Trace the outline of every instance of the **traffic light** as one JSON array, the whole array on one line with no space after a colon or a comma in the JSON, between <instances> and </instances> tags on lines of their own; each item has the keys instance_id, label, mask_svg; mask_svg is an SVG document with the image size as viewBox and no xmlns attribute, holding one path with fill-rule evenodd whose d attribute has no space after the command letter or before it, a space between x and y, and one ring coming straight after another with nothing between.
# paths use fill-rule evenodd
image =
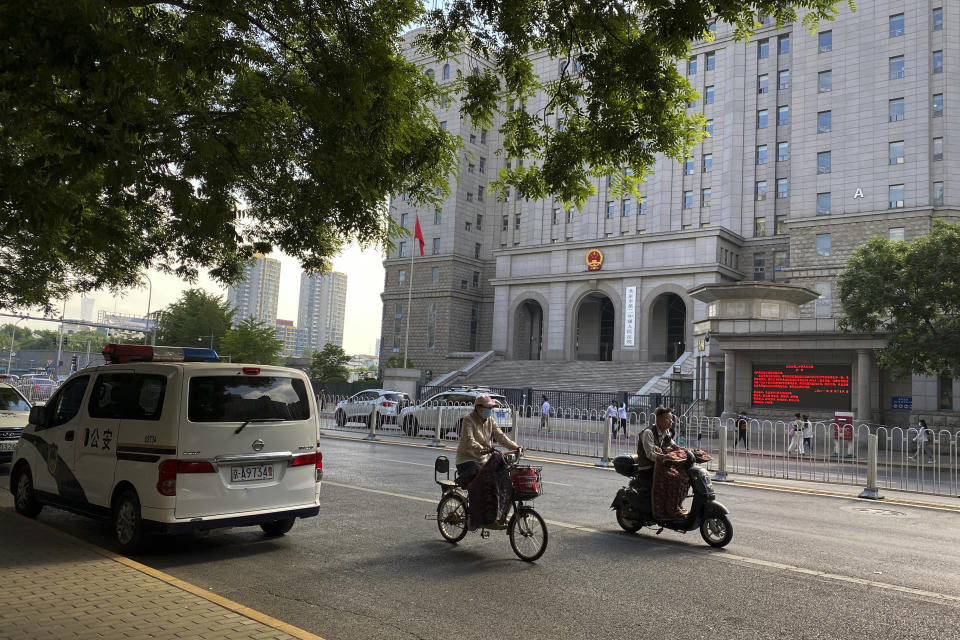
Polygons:
<instances>
[{"instance_id":1,"label":"traffic light","mask_svg":"<svg viewBox=\"0 0 960 640\"><path fill-rule=\"evenodd\" d=\"M71 360L71 369L76 370L78 362L78 358L76 354L73 354Z\"/></svg>"}]
</instances>

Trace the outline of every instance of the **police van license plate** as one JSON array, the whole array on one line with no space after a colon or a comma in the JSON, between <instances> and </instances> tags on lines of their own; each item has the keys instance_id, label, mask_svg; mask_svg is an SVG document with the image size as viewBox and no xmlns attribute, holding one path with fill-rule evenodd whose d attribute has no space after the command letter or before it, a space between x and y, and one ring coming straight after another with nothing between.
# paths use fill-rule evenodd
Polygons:
<instances>
[{"instance_id":1,"label":"police van license plate","mask_svg":"<svg viewBox=\"0 0 960 640\"><path fill-rule=\"evenodd\" d=\"M274 464L263 464L261 465L255 465L235 466L231 467L231 482L237 482L267 480L273 479L274 475Z\"/></svg>"}]
</instances>

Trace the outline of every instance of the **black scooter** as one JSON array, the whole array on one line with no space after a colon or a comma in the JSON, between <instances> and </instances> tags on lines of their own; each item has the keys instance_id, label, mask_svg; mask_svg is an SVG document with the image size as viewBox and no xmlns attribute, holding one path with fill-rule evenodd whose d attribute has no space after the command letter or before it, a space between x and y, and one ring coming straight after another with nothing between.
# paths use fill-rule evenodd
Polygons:
<instances>
[{"instance_id":1,"label":"black scooter","mask_svg":"<svg viewBox=\"0 0 960 640\"><path fill-rule=\"evenodd\" d=\"M649 484L639 477L638 455L621 455L614 459L614 467L619 474L631 478L629 485L619 490L611 506L615 510L618 523L624 530L634 533L644 526L659 526L658 535L664 528L686 533L699 528L703 538L710 546L721 548L728 544L733 536L733 528L728 516L729 510L718 502L707 470L696 463L693 452L687 451L687 471L693 491L693 502L686 517L678 520L660 521L653 519Z\"/></svg>"}]
</instances>

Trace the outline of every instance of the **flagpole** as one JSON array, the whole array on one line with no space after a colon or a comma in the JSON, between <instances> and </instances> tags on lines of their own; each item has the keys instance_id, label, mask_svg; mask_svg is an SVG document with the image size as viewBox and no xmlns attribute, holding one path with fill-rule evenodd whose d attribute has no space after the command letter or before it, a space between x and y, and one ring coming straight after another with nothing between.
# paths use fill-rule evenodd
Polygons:
<instances>
[{"instance_id":1,"label":"flagpole","mask_svg":"<svg viewBox=\"0 0 960 640\"><path fill-rule=\"evenodd\" d=\"M406 328L404 346L404 361L403 368L407 368L408 356L408 344L410 323L412 290L414 256L414 246L411 246L411 254L409 280L408 295L406 314Z\"/></svg>"}]
</instances>

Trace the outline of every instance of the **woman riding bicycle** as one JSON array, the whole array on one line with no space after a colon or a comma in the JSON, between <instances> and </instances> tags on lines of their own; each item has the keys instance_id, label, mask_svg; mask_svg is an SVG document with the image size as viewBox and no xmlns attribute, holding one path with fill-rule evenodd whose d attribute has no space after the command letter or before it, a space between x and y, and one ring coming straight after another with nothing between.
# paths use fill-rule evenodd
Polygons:
<instances>
[{"instance_id":1,"label":"woman riding bicycle","mask_svg":"<svg viewBox=\"0 0 960 640\"><path fill-rule=\"evenodd\" d=\"M492 410L496 405L489 395L479 395L474 402L474 410L462 419L460 438L456 458L456 468L460 477L466 477L474 475L479 472L486 460L495 442L508 449L513 450L520 449L519 445L505 435L492 417Z\"/></svg>"}]
</instances>

